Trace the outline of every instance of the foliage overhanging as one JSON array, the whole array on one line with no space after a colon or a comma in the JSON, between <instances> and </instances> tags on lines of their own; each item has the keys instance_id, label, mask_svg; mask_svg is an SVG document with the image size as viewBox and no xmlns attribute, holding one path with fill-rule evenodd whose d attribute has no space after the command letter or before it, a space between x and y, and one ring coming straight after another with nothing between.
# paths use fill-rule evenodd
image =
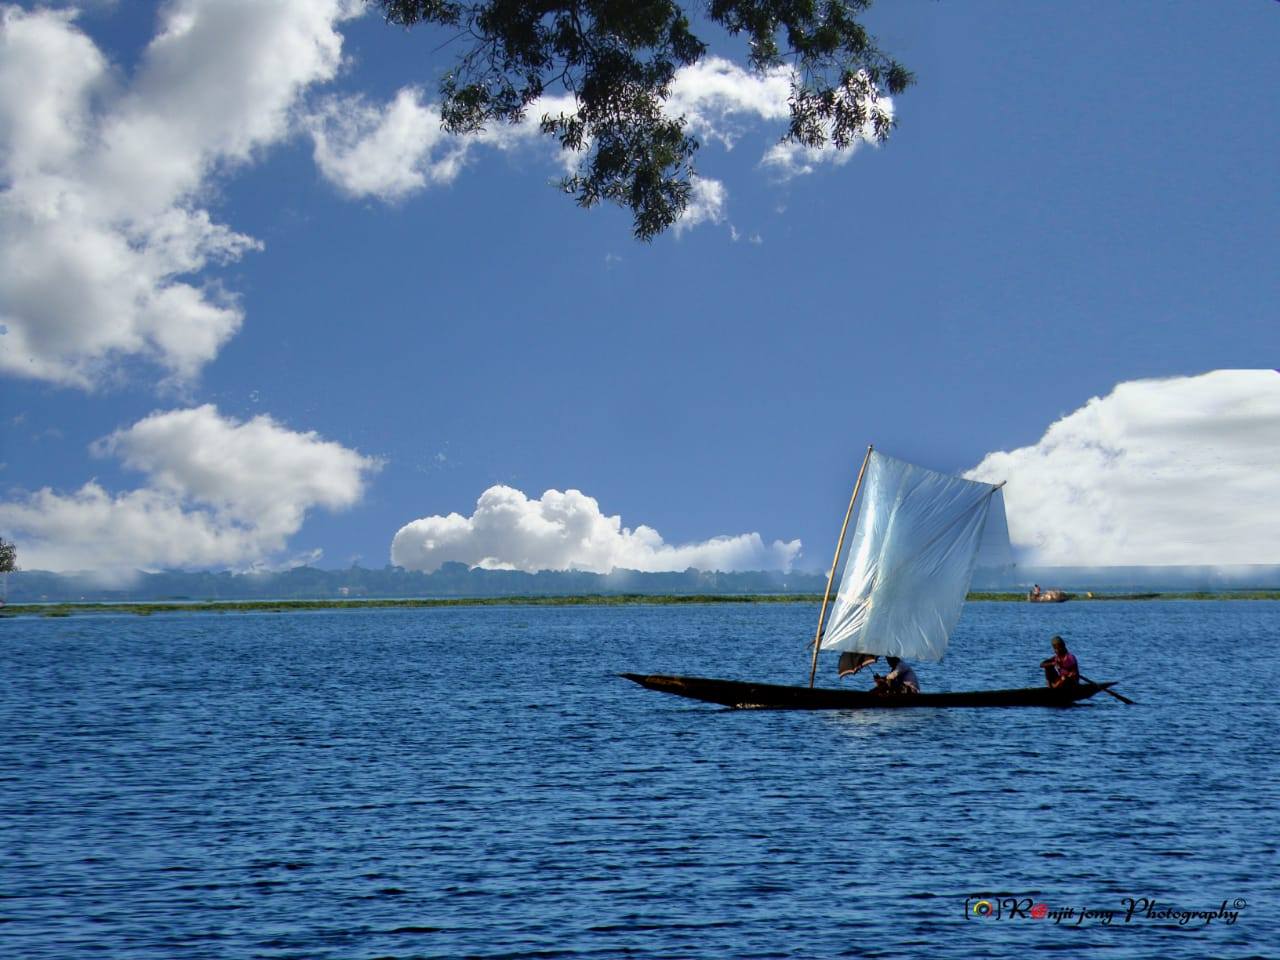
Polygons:
<instances>
[{"instance_id":1,"label":"foliage overhanging","mask_svg":"<svg viewBox=\"0 0 1280 960\"><path fill-rule=\"evenodd\" d=\"M575 2L496 0L471 4L441 0L377 0L388 21L408 27L428 23L447 29L465 48L441 84L443 126L453 134L472 133L492 122L516 123L544 93L561 90L575 98L576 111L541 117L541 130L583 157L576 172L560 181L563 189L585 208L607 199L632 211L636 238L649 241L675 223L689 202L697 145L683 118L670 116L662 109L677 71L704 58L709 46L693 32L690 6L670 0L579 0ZM883 52L856 18L871 6L871 0L710 0L694 14L747 41L747 65L758 73L784 64L791 67L790 123L783 139L806 147L846 147L859 137L883 142L894 124L880 98L902 92L914 81L911 72Z\"/></svg>"}]
</instances>

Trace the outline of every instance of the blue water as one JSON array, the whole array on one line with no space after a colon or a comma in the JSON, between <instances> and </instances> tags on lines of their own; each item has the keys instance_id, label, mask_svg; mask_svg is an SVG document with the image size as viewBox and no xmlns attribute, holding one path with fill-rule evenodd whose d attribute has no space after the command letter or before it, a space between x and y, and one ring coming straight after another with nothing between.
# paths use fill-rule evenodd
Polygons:
<instances>
[{"instance_id":1,"label":"blue water","mask_svg":"<svg viewBox=\"0 0 1280 960\"><path fill-rule=\"evenodd\" d=\"M1065 957L1225 958L1280 955L1280 784L1276 769L1279 603L969 604L946 663L918 667L926 690L1036 685L1050 633L1064 634L1089 677L1122 680L1136 707L1101 696L1076 708L835 713L733 712L643 690L613 676L620 669L804 682L815 608L808 604L589 608L487 608L279 614L176 614L0 620L0 956L20 958L799 957L1023 956L1030 947L1058 948ZM1124 897L1201 912L1243 901L1236 923L1124 915ZM1065 909L1117 910L1114 920L1009 916L1001 895ZM974 917L965 900L990 898L1002 916Z\"/></svg>"}]
</instances>

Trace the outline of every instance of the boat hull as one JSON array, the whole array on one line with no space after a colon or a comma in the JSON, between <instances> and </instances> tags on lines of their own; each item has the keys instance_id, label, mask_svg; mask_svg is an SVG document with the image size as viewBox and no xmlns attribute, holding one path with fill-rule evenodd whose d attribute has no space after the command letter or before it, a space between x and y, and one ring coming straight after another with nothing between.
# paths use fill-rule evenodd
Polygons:
<instances>
[{"instance_id":1,"label":"boat hull","mask_svg":"<svg viewBox=\"0 0 1280 960\"><path fill-rule=\"evenodd\" d=\"M1081 684L1068 688L1039 687L978 691L884 695L866 691L802 687L674 675L644 675L625 673L621 676L648 689L738 709L777 709L836 710L975 707L1065 707L1112 687L1113 682Z\"/></svg>"}]
</instances>

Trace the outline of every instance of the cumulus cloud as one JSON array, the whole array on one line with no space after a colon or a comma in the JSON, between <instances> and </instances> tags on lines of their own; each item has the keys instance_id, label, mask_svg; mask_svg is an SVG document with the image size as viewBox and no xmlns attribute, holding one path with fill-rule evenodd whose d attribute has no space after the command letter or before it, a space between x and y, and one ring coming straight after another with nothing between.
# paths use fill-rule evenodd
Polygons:
<instances>
[{"instance_id":1,"label":"cumulus cloud","mask_svg":"<svg viewBox=\"0 0 1280 960\"><path fill-rule=\"evenodd\" d=\"M313 508L337 510L352 506L362 497L368 477L380 462L313 433L292 431L264 415L245 422L222 416L213 405L156 413L97 442L92 449L98 456L113 456L147 476L144 487L112 495L95 480L66 495L46 487L22 499L0 503L0 529L22 544L24 565L31 569L83 570L253 565L282 550Z\"/></svg>"},{"instance_id":2,"label":"cumulus cloud","mask_svg":"<svg viewBox=\"0 0 1280 960\"><path fill-rule=\"evenodd\" d=\"M427 188L452 183L462 171L476 147L485 146L505 151L536 143L548 145L539 128L543 114L557 115L574 109L570 98L546 96L532 103L520 124L498 124L464 137L444 132L439 105L426 101L420 87L401 88L387 104L377 106L361 95L329 97L306 119L313 142L313 157L322 176L348 196L394 202ZM565 169L577 167L577 154L562 150L560 160Z\"/></svg>"},{"instance_id":3,"label":"cumulus cloud","mask_svg":"<svg viewBox=\"0 0 1280 960\"><path fill-rule=\"evenodd\" d=\"M704 222L719 223L724 221L727 198L727 190L720 181L708 178L694 177L691 182L691 189L688 204L675 225L676 236Z\"/></svg>"},{"instance_id":4,"label":"cumulus cloud","mask_svg":"<svg viewBox=\"0 0 1280 960\"><path fill-rule=\"evenodd\" d=\"M439 106L424 99L422 89L406 86L384 105L374 105L362 96L331 97L308 118L316 163L324 177L348 195L394 202L426 188L450 183L459 175L475 148L482 145L504 150L548 141L538 128L541 116L575 112L575 103L569 96L544 96L530 105L521 124L497 124L464 138L442 132ZM762 122L777 124L789 118L790 71L781 67L757 75L723 58L711 57L677 71L664 108L669 117L684 117L694 135L732 149L739 137ZM813 172L822 163L844 164L859 144L857 140L846 148L809 149L777 143L764 154L761 163L783 179ZM719 180L703 179L694 183L695 193L690 212L679 222L677 232L702 223L723 221L726 192ZM580 156L572 151L560 151L560 162L568 171L576 168ZM892 100L882 97L879 108L892 116Z\"/></svg>"},{"instance_id":5,"label":"cumulus cloud","mask_svg":"<svg viewBox=\"0 0 1280 960\"><path fill-rule=\"evenodd\" d=\"M815 172L820 165L827 164L842 166L847 163L858 145L857 140L847 148L838 149L830 144L820 147L808 147L792 142L777 142L768 149L761 160L761 164L775 174L779 179L787 180Z\"/></svg>"},{"instance_id":6,"label":"cumulus cloud","mask_svg":"<svg viewBox=\"0 0 1280 960\"><path fill-rule=\"evenodd\" d=\"M322 175L341 190L354 197L373 196L390 203L432 185L451 183L461 170L469 146L464 139L447 135L442 129L439 109L424 102L417 88L404 88L383 108L374 107L362 97L331 98L307 121L314 143L313 157Z\"/></svg>"},{"instance_id":7,"label":"cumulus cloud","mask_svg":"<svg viewBox=\"0 0 1280 960\"><path fill-rule=\"evenodd\" d=\"M1125 382L1054 423L1036 445L990 454L966 476L987 481L1008 480L1005 490L1011 539L1038 563L1064 565L1218 565L1280 562L1280 371L1235 369L1190 377Z\"/></svg>"},{"instance_id":8,"label":"cumulus cloud","mask_svg":"<svg viewBox=\"0 0 1280 960\"><path fill-rule=\"evenodd\" d=\"M530 106L524 121L457 138L441 131L439 107L409 86L381 105L359 96L333 97L308 107L309 91L334 78L341 67L341 23L366 9L361 0L170 0L162 9L156 33L131 72L114 67L68 10L0 5L0 344L0 372L83 388L108 382L133 360L156 364L173 384L192 381L239 329L245 317L237 298L209 279L206 270L263 248L258 240L216 220L209 210L218 182L302 126L312 134L314 159L322 176L346 194L392 202L455 179L479 146L506 151L536 142L571 172L581 155L556 149L538 130L541 115L573 112L572 98L547 96ZM668 113L685 117L695 135L731 148L744 131L762 123L779 125L788 114L789 74L779 69L757 76L724 59L712 57L679 71L672 85ZM762 162L785 178L812 170L820 162L843 162L849 151L807 151L775 145ZM694 203L679 229L723 221L726 192L717 180L696 183Z\"/></svg>"},{"instance_id":9,"label":"cumulus cloud","mask_svg":"<svg viewBox=\"0 0 1280 960\"><path fill-rule=\"evenodd\" d=\"M234 297L194 278L208 265L237 259L261 244L215 221L205 205L215 174L246 162L287 134L297 100L310 85L335 76L343 43L334 25L360 9L352 0L174 0L163 9L159 28L131 78L122 78L68 11L0 7L0 321L5 329L0 371L87 388L109 377L123 358L139 357L158 365L177 381L192 379L241 325L244 316Z\"/></svg>"},{"instance_id":10,"label":"cumulus cloud","mask_svg":"<svg viewBox=\"0 0 1280 960\"><path fill-rule=\"evenodd\" d=\"M681 69L674 80L666 109L671 116L683 116L694 133L706 140L716 140L731 149L744 132L761 122L777 124L789 120L792 72L786 67L777 67L757 75L723 58L709 57L700 62ZM760 163L782 180L813 173L821 164L844 165L863 142L874 141L874 124L869 121L862 130L846 147L838 148L830 144L821 148L809 148L790 142L776 142L764 153ZM871 110L891 122L894 115L893 99L887 96L876 96ZM860 74L867 92L875 90L868 76Z\"/></svg>"},{"instance_id":11,"label":"cumulus cloud","mask_svg":"<svg viewBox=\"0 0 1280 960\"><path fill-rule=\"evenodd\" d=\"M708 140L717 140L730 149L754 121L781 121L789 118L790 72L786 67L778 67L757 75L723 58L710 57L680 69L673 80L665 109L670 116L684 118L694 133Z\"/></svg>"},{"instance_id":12,"label":"cumulus cloud","mask_svg":"<svg viewBox=\"0 0 1280 960\"><path fill-rule=\"evenodd\" d=\"M758 533L716 537L703 542L680 545L667 544L655 529L641 525L633 530L622 526L620 517L603 515L596 500L576 490L548 490L536 501L510 486L494 485L482 494L472 515L429 516L407 524L396 533L391 546L391 562L409 569L431 571L446 562L461 562L473 567L530 571L570 569L606 573L616 568L649 571L683 570L692 567L705 570L790 569L801 549L800 540L766 545Z\"/></svg>"}]
</instances>

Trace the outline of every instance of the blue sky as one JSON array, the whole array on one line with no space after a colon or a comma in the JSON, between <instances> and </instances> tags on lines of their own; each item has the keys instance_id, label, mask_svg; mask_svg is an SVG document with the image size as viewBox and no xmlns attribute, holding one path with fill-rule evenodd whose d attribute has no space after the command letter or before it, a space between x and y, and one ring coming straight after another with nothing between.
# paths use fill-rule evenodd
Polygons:
<instances>
[{"instance_id":1,"label":"blue sky","mask_svg":"<svg viewBox=\"0 0 1280 960\"><path fill-rule=\"evenodd\" d=\"M3 431L0 530L20 542L56 541L45 555L75 566L112 552L76 553L75 542L129 529L102 519L131 491L163 490L172 511L201 511L233 533L257 525L275 489L301 512L272 519L269 534L220 551L121 552L134 565L241 566L310 557L321 566L384 565L397 530L419 517L471 512L483 491L502 483L537 499L545 489L580 490L626 527L650 526L670 545L759 532L764 551L744 555L824 569L865 444L945 471L969 470L991 453L1035 446L1052 424L1124 382L1276 363L1280 128L1273 92L1280 87L1280 4L1049 4L908 2L875 9L871 21L883 44L916 71L919 83L894 103L899 126L888 143L791 178L762 162L783 124L745 110L725 121L738 134L731 150L704 136L699 172L724 190L718 215L647 245L631 240L629 217L614 208L582 212L547 183L561 171L550 146L530 140L468 150L455 177L386 200L354 195L316 166L314 130L362 95L365 109L379 112L405 85L422 85L419 105L429 106L444 59L427 33L403 32L372 16L334 22L342 57L331 78L305 79L285 99L278 125L239 151L210 147L165 202L260 242L225 261L160 275L240 314L239 326L182 377L154 360L118 349L76 383L12 361L17 330L65 320L72 332L110 323L110 305L48 291L35 308L15 290L29 250L7 251L0 278ZM209 6L187 0L174 5L95 4L58 28L99 48L108 80L84 101L90 119L151 96L195 143L206 115L232 140L241 115L182 86L182 62L142 76L158 17ZM348 486L320 491L272 454L236 465L231 494L198 485L167 444L178 432L133 430L145 417L216 406L199 424L236 446L234 426L267 415L280 433L259 437L269 452L306 433L367 460L306 460ZM34 174L17 166L48 79L14 70L0 79L7 192ZM105 493L91 531L48 519L63 501L34 502L42 488L65 499L94 479ZM1203 437L1220 435L1208 413L1188 409ZM81 238L55 220L49 229L73 251ZM1269 444L1277 422L1270 407L1259 422ZM769 550L773 541L802 541L801 553ZM41 15L9 7L6 24ZM1234 447L1217 457L1258 466ZM483 555L497 565L523 562L497 552Z\"/></svg>"}]
</instances>

